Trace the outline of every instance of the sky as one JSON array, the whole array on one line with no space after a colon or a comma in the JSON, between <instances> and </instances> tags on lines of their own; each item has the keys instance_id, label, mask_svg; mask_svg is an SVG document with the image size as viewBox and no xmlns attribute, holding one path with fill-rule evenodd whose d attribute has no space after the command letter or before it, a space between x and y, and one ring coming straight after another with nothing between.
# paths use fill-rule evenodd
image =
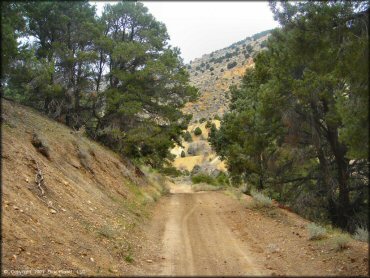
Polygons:
<instances>
[{"instance_id":1,"label":"sky","mask_svg":"<svg viewBox=\"0 0 370 278\"><path fill-rule=\"evenodd\" d=\"M165 23L170 39L169 44L176 47L180 48L182 57L185 63L200 57L204 54L229 46L233 43L243 39L261 31L278 27L278 23L273 20L273 16L267 1L258 1L254 2L250 1L205 2L197 1L144 1L143 4L148 8L150 13L159 21ZM98 14L100 15L105 4L115 2L89 2L96 5Z\"/></svg>"}]
</instances>

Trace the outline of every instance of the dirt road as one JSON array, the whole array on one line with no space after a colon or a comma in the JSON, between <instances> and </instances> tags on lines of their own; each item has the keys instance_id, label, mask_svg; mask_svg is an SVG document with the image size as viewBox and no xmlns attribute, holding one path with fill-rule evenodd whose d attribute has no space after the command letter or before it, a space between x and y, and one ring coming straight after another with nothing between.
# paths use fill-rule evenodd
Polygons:
<instances>
[{"instance_id":1,"label":"dirt road","mask_svg":"<svg viewBox=\"0 0 370 278\"><path fill-rule=\"evenodd\" d=\"M308 241L305 229L307 221L293 214L278 209L269 215L246 209L245 205L222 192L204 192L192 193L189 185L181 184L171 188L171 195L161 200L154 211L151 223L147 228L148 240L150 247L146 245L143 257L144 264L140 265L140 274L153 275L230 275L238 276L261 275L367 275L367 245L356 241L352 242L350 248L341 252L334 251L330 244L330 240L317 242Z\"/></svg>"}]
</instances>

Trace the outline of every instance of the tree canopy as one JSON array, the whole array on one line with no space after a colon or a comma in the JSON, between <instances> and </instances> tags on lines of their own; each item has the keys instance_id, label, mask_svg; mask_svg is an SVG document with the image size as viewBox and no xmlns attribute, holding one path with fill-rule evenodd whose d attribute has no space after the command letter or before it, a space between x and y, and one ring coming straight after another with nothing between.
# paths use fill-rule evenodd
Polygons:
<instances>
[{"instance_id":1,"label":"tree canopy","mask_svg":"<svg viewBox=\"0 0 370 278\"><path fill-rule=\"evenodd\" d=\"M17 3L3 2L4 33L8 39L2 41L4 74L1 81L4 86L4 95L34 107L73 128L77 129L84 125L89 135L117 151L133 158L138 159L157 167L162 166L170 157L169 148L180 142L180 137L186 128L190 118L182 113L180 109L190 100L197 98L197 90L188 84L189 76L179 55L179 50L168 45L169 37L165 26L154 18L142 3L125 1L113 5L107 4L101 16L96 15L95 7L90 5L87 1L67 2L55 2L21 2Z\"/></svg>"},{"instance_id":2,"label":"tree canopy","mask_svg":"<svg viewBox=\"0 0 370 278\"><path fill-rule=\"evenodd\" d=\"M210 143L227 163L230 172L235 182L247 182L260 189L268 192L276 199L292 204L296 210L313 219L329 220L336 226L353 231L356 225L367 225L368 181L368 43L368 2L313 2L281 3L271 2L272 11L282 27L273 31L268 41L266 50L259 53L255 60L255 68L247 72L240 88L231 88L232 96L230 112L225 115L219 130L211 129Z\"/></svg>"}]
</instances>

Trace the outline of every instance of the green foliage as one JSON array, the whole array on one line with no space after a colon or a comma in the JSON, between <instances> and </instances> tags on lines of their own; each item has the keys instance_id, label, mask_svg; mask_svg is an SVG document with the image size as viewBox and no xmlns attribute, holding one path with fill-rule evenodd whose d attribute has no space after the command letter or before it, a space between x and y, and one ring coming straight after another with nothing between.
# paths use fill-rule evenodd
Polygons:
<instances>
[{"instance_id":1,"label":"green foliage","mask_svg":"<svg viewBox=\"0 0 370 278\"><path fill-rule=\"evenodd\" d=\"M226 163L229 171L231 180L236 183L246 182L259 189L264 189L282 202L290 202L294 210L313 220L330 221L335 226L354 232L356 223L367 223L368 205L368 159L368 107L368 39L365 14L369 7L369 3L316 2L279 4L271 1L272 11L282 27L273 31L267 42L267 49L255 56L255 68L246 72L240 88L230 87L231 97L230 112L224 115L220 129L211 128L209 140L211 145Z\"/></svg>"},{"instance_id":2,"label":"green foliage","mask_svg":"<svg viewBox=\"0 0 370 278\"><path fill-rule=\"evenodd\" d=\"M199 123L204 123L207 119L203 117L203 119L202 117L199 121Z\"/></svg>"},{"instance_id":3,"label":"green foliage","mask_svg":"<svg viewBox=\"0 0 370 278\"><path fill-rule=\"evenodd\" d=\"M227 64L227 69L230 69L236 66L237 64L237 62L235 61Z\"/></svg>"},{"instance_id":4,"label":"green foliage","mask_svg":"<svg viewBox=\"0 0 370 278\"><path fill-rule=\"evenodd\" d=\"M179 50L168 45L168 35L165 26L153 17L142 3L130 2L117 3L113 5L107 4L102 15L98 18L94 7L86 1L70 2L37 2L2 3L2 9L4 21L4 35L7 41L2 40L3 58L3 68L7 70L2 81L5 85L4 95L40 110L75 129L85 125L88 134L114 150L135 159L159 168L172 158L168 150L180 141L183 130L186 129L191 117L183 114L180 109L189 101L195 100L198 94L196 89L189 85L189 75L179 56ZM23 40L21 46L17 42L18 38Z\"/></svg>"},{"instance_id":5,"label":"green foliage","mask_svg":"<svg viewBox=\"0 0 370 278\"><path fill-rule=\"evenodd\" d=\"M185 151L182 150L181 155L181 157L185 157L186 156Z\"/></svg>"},{"instance_id":6,"label":"green foliage","mask_svg":"<svg viewBox=\"0 0 370 278\"><path fill-rule=\"evenodd\" d=\"M182 175L181 171L177 170L175 167L169 166L171 167L164 167L159 169L159 172L165 175L173 177L177 177Z\"/></svg>"},{"instance_id":7,"label":"green foliage","mask_svg":"<svg viewBox=\"0 0 370 278\"><path fill-rule=\"evenodd\" d=\"M201 135L202 134L202 130L198 127L194 130L194 134L197 136Z\"/></svg>"},{"instance_id":8,"label":"green foliage","mask_svg":"<svg viewBox=\"0 0 370 278\"><path fill-rule=\"evenodd\" d=\"M211 128L212 124L211 121L207 121L205 127L206 128L208 129Z\"/></svg>"},{"instance_id":9,"label":"green foliage","mask_svg":"<svg viewBox=\"0 0 370 278\"><path fill-rule=\"evenodd\" d=\"M189 131L186 131L183 135L183 137L185 141L190 143L190 142L194 141L192 139L192 137Z\"/></svg>"},{"instance_id":10,"label":"green foliage","mask_svg":"<svg viewBox=\"0 0 370 278\"><path fill-rule=\"evenodd\" d=\"M194 184L201 183L206 183L212 185L217 185L217 183L216 179L206 174L200 173L199 174L192 176L191 179Z\"/></svg>"}]
</instances>

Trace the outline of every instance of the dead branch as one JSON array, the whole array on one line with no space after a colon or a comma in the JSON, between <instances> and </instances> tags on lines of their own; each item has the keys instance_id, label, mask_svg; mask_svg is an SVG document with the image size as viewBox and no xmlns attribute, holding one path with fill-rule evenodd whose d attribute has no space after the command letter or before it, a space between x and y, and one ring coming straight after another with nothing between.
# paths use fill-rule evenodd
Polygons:
<instances>
[{"instance_id":1,"label":"dead branch","mask_svg":"<svg viewBox=\"0 0 370 278\"><path fill-rule=\"evenodd\" d=\"M43 174L37 162L36 163L37 170L35 178L35 182L38 187L40 191L42 196L44 196L45 192L45 190L43 188L44 183L44 179Z\"/></svg>"}]
</instances>

